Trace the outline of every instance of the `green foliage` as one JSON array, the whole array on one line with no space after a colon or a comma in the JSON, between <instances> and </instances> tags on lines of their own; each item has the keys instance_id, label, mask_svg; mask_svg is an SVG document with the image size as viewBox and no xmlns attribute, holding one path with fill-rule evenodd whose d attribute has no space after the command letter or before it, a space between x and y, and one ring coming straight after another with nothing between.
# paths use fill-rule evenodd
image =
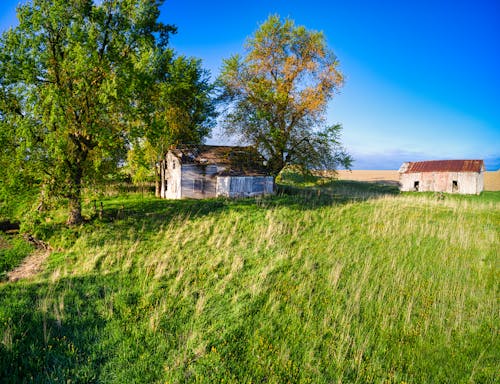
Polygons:
<instances>
[{"instance_id":1,"label":"green foliage","mask_svg":"<svg viewBox=\"0 0 500 384\"><path fill-rule=\"evenodd\" d=\"M332 182L315 189L294 187L303 193L234 201L221 199L168 201L129 194L105 200L104 216L69 233L54 231L50 242L61 249L51 255L44 272L33 281L0 284L0 381L8 383L65 381L114 383L193 382L280 382L326 383L337 382L436 383L465 382L492 383L498 380L498 258L500 223L498 192L474 196L447 196L444 200L425 194L391 194L374 184ZM60 238L74 238L64 246Z\"/></svg>"},{"instance_id":2,"label":"green foliage","mask_svg":"<svg viewBox=\"0 0 500 384\"><path fill-rule=\"evenodd\" d=\"M1 155L1 181L25 181L26 189L34 185L47 194L41 198L66 198L69 204L68 222L73 224L81 221L81 191L83 186L116 171L117 165L125 158L126 144L135 120L138 90L146 87L151 78L148 63L153 60L149 57L169 56L166 46L169 34L176 29L157 22L159 1L115 0L94 1L34 0L18 6L19 25L3 34L0 39L0 140L7 150Z\"/></svg>"},{"instance_id":3,"label":"green foliage","mask_svg":"<svg viewBox=\"0 0 500 384\"><path fill-rule=\"evenodd\" d=\"M143 118L146 123L142 131L137 134L137 140L133 141L132 153L128 156L128 164L134 182L140 182L153 177L158 185L160 181L160 162L164 161L165 155L170 147L179 144L200 144L207 136L214 125L216 116L215 103L212 97L213 87L209 80L209 73L201 67L201 60L181 56L158 59L153 62L156 73L149 86L144 88L139 107Z\"/></svg>"},{"instance_id":4,"label":"green foliage","mask_svg":"<svg viewBox=\"0 0 500 384\"><path fill-rule=\"evenodd\" d=\"M291 19L281 20L279 16L270 16L247 42L245 57L236 55L224 61L222 72L219 81L223 92L220 98L229 104L224 117L224 124L228 133L238 135L242 141L255 145L266 159L269 170L276 175L287 165L298 165L304 170L313 168L320 169L334 169L340 166L349 167L353 160L342 147L340 141L341 125L327 125L325 115L328 102L343 83L343 76L339 70L339 63L332 51L328 49L323 33L308 30L302 26L296 26Z\"/></svg>"},{"instance_id":5,"label":"green foliage","mask_svg":"<svg viewBox=\"0 0 500 384\"><path fill-rule=\"evenodd\" d=\"M10 237L5 236L0 233L0 281L4 280L6 276L6 273L10 271L19 265L22 260L32 252L33 247L28 243L20 236Z\"/></svg>"},{"instance_id":6,"label":"green foliage","mask_svg":"<svg viewBox=\"0 0 500 384\"><path fill-rule=\"evenodd\" d=\"M137 141L135 145L127 152L127 172L131 175L133 183L137 184L154 181L155 174L154 167L156 156L150 147L149 143L145 142Z\"/></svg>"},{"instance_id":7,"label":"green foliage","mask_svg":"<svg viewBox=\"0 0 500 384\"><path fill-rule=\"evenodd\" d=\"M33 197L38 196L39 188L34 187L28 188L22 184L14 185L16 184L10 185L8 182L4 183L0 180L0 220L11 220L18 221L26 215L29 211L33 209ZM9 180L12 181L16 179L14 178Z\"/></svg>"},{"instance_id":8,"label":"green foliage","mask_svg":"<svg viewBox=\"0 0 500 384\"><path fill-rule=\"evenodd\" d=\"M280 173L276 178L276 183L284 185L300 186L304 187L309 186L314 186L319 184L323 184L334 179L331 178L324 178L313 175L311 172L303 172L299 167L295 166L286 166Z\"/></svg>"},{"instance_id":9,"label":"green foliage","mask_svg":"<svg viewBox=\"0 0 500 384\"><path fill-rule=\"evenodd\" d=\"M209 73L201 67L201 60L179 56L168 63L164 76L156 85L151 106L150 117L151 121L146 130L145 136L153 148L161 155L167 152L169 146L182 143L189 143L198 144L207 136L215 122L214 120L216 116L214 103L211 97L213 86L209 81Z\"/></svg>"}]
</instances>

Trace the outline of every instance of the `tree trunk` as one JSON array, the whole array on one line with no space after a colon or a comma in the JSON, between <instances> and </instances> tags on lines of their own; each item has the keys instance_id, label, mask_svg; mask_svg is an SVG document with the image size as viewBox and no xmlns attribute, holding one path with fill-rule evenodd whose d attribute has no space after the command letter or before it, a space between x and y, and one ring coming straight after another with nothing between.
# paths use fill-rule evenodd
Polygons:
<instances>
[{"instance_id":1,"label":"tree trunk","mask_svg":"<svg viewBox=\"0 0 500 384\"><path fill-rule=\"evenodd\" d=\"M155 166L155 197L161 197L161 188L160 169L160 163L156 163Z\"/></svg>"},{"instance_id":2,"label":"tree trunk","mask_svg":"<svg viewBox=\"0 0 500 384\"><path fill-rule=\"evenodd\" d=\"M166 167L165 161L163 158L160 163L160 196L163 198L165 198L165 194L166 190L165 185L165 165Z\"/></svg>"},{"instance_id":3,"label":"tree trunk","mask_svg":"<svg viewBox=\"0 0 500 384\"><path fill-rule=\"evenodd\" d=\"M277 155L272 157L268 160L268 164L267 167L270 174L276 177L286 165L286 164L283 158L283 154L279 154Z\"/></svg>"},{"instance_id":4,"label":"tree trunk","mask_svg":"<svg viewBox=\"0 0 500 384\"><path fill-rule=\"evenodd\" d=\"M88 153L85 151L79 151L76 157L69 167L69 176L67 193L68 203L68 214L67 225L77 225L83 222L81 202L81 197L83 174L83 165Z\"/></svg>"},{"instance_id":5,"label":"tree trunk","mask_svg":"<svg viewBox=\"0 0 500 384\"><path fill-rule=\"evenodd\" d=\"M83 218L81 212L81 205L80 196L71 196L69 199L69 210L68 214L67 225L77 225L83 222Z\"/></svg>"}]
</instances>

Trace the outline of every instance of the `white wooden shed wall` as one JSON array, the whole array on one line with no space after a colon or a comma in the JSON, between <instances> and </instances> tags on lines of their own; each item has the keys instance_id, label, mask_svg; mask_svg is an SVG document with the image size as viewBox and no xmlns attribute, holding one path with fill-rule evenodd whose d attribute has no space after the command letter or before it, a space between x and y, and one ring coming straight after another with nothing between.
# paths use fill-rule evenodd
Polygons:
<instances>
[{"instance_id":1,"label":"white wooden shed wall","mask_svg":"<svg viewBox=\"0 0 500 384\"><path fill-rule=\"evenodd\" d=\"M466 194L481 194L484 184L484 173L464 172L417 172L415 173L406 173L400 175L401 191L439 192ZM415 183L418 183L417 188Z\"/></svg>"},{"instance_id":2,"label":"white wooden shed wall","mask_svg":"<svg viewBox=\"0 0 500 384\"><path fill-rule=\"evenodd\" d=\"M274 188L274 178L271 176L217 176L217 183L216 196L223 196L232 198L235 197L251 197L261 195L273 194Z\"/></svg>"}]
</instances>

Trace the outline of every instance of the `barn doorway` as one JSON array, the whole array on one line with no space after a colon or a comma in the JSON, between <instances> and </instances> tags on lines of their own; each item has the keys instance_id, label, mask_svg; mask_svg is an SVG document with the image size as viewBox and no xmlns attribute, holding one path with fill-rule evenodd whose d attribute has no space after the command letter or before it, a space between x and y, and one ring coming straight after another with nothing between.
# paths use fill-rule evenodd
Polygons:
<instances>
[{"instance_id":1,"label":"barn doorway","mask_svg":"<svg viewBox=\"0 0 500 384\"><path fill-rule=\"evenodd\" d=\"M458 181L454 180L452 182L452 192L458 192Z\"/></svg>"},{"instance_id":2,"label":"barn doorway","mask_svg":"<svg viewBox=\"0 0 500 384\"><path fill-rule=\"evenodd\" d=\"M413 186L414 191L419 191L419 181L415 181L414 184L414 188Z\"/></svg>"}]
</instances>

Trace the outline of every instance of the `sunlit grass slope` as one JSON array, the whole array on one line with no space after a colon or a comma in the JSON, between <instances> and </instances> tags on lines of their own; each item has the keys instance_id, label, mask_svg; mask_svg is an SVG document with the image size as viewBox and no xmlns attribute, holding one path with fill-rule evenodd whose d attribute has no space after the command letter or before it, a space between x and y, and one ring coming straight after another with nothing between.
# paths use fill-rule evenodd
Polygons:
<instances>
[{"instance_id":1,"label":"sunlit grass slope","mask_svg":"<svg viewBox=\"0 0 500 384\"><path fill-rule=\"evenodd\" d=\"M67 382L142 383L222 382L247 383L491 383L499 381L499 295L500 203L498 194L439 199L432 195L389 195L365 194L366 198L352 201L335 192L335 184L329 185L330 195L287 196L248 200L162 201L134 194L105 201L106 216L73 231L54 232L50 241L60 247L51 256L44 273L33 280L0 285L0 382Z\"/></svg>"}]
</instances>

